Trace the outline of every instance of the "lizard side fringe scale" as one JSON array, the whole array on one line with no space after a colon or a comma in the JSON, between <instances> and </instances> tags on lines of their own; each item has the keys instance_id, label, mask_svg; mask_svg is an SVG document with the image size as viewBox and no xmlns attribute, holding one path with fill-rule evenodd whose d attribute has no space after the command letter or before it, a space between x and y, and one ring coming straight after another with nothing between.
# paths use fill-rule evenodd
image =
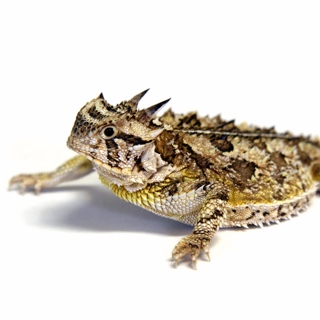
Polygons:
<instances>
[{"instance_id":1,"label":"lizard side fringe scale","mask_svg":"<svg viewBox=\"0 0 320 320\"><path fill-rule=\"evenodd\" d=\"M51 172L34 174L24 174L13 177L10 182L10 187L17 186L22 193L27 189L33 189L38 193L42 188L51 187L83 176L93 171L97 172L103 184L109 188L119 197L162 216L195 226L192 233L181 240L175 247L171 255L176 264L183 257L189 254L195 268L197 259L202 250L209 256L209 244L215 233L220 227L244 227L274 223L298 214L308 206L313 195L319 190L320 174L320 139L298 136L294 136L290 133L279 134L272 128L261 128L245 124L236 125L233 121L224 121L220 116L212 117L201 117L197 113L177 114L169 110L159 117L155 115L169 100L164 101L145 109L138 110L138 103L148 90L146 90L129 100L113 106L106 101L102 94L88 103L79 111L67 143L68 147L79 154Z\"/></svg>"}]
</instances>

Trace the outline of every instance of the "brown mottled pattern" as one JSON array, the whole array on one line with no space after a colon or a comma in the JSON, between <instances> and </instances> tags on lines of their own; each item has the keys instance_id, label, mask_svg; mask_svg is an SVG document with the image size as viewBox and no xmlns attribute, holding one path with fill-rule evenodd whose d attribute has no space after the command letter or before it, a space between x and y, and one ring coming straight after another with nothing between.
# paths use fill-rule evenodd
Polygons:
<instances>
[{"instance_id":1,"label":"brown mottled pattern","mask_svg":"<svg viewBox=\"0 0 320 320\"><path fill-rule=\"evenodd\" d=\"M320 140L302 136L295 136L290 133L277 133L274 128L261 128L245 124L236 124L235 120L225 121L220 116L210 117L201 117L195 111L182 115L169 110L157 119L156 114L169 100L165 100L146 109L138 110L138 102L147 93L147 89L132 98L113 106L106 101L102 94L89 102L79 111L67 143L69 147L81 155L70 160L52 172L30 175L20 175L12 178L10 186L17 185L22 192L27 188L33 188L38 192L43 188L56 185L62 182L74 179L96 170L102 182L119 197L145 208L159 215L193 225L194 229L190 235L182 239L173 250L173 259L176 263L184 256L189 254L194 264L202 249L209 256L209 244L216 231L221 227L243 227L275 223L297 214L306 208L319 185L320 179Z\"/></svg>"}]
</instances>

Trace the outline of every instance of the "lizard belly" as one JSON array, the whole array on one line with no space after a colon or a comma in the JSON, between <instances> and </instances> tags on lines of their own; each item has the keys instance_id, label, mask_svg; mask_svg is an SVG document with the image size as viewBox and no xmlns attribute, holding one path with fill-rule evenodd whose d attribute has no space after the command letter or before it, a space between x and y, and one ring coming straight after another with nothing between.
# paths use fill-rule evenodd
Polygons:
<instances>
[{"instance_id":1,"label":"lizard belly","mask_svg":"<svg viewBox=\"0 0 320 320\"><path fill-rule=\"evenodd\" d=\"M206 192L202 189L192 190L188 192L176 192L171 195L167 193L164 194L161 189L144 188L134 192L130 192L123 187L111 184L100 176L101 181L107 186L119 197L134 204L144 208L158 215L192 225L196 224L200 209L206 198ZM265 223L277 222L282 219L289 219L292 215L296 215L300 212L306 209L312 197L315 193L317 189L313 188L308 191L286 200L261 203L254 201L250 201L243 203L236 204L232 201L228 203L226 216L222 227L246 227L249 225L257 225L261 226Z\"/></svg>"},{"instance_id":2,"label":"lizard belly","mask_svg":"<svg viewBox=\"0 0 320 320\"><path fill-rule=\"evenodd\" d=\"M158 198L154 201L149 203L145 208L150 210L155 213L162 216L183 222L189 224L193 225L196 221L199 211L202 205L205 200L205 194L197 194L195 190L188 193L182 193L171 196L161 199Z\"/></svg>"},{"instance_id":3,"label":"lizard belly","mask_svg":"<svg viewBox=\"0 0 320 320\"><path fill-rule=\"evenodd\" d=\"M205 201L206 193L203 189L192 190L188 192L176 192L172 195L168 194L164 194L161 190L154 190L150 188L144 188L131 193L123 187L108 183L100 176L101 181L111 189L111 191L121 198L146 209L158 215L179 221L187 224L194 225L197 219L198 213L204 201Z\"/></svg>"}]
</instances>

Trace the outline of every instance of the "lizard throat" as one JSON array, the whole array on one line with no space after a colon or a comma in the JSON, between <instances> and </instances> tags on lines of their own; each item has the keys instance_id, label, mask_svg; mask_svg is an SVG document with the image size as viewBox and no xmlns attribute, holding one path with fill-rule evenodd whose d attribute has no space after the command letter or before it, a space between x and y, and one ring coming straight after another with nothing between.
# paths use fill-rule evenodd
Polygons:
<instances>
[{"instance_id":1,"label":"lizard throat","mask_svg":"<svg viewBox=\"0 0 320 320\"><path fill-rule=\"evenodd\" d=\"M92 161L95 169L99 174L100 177L109 182L118 186L123 186L126 190L130 192L134 192L143 189L147 184L164 181L165 177L173 171L173 167L170 165L162 166L158 171L154 172L148 172L144 170L139 170L136 165L133 169L129 168L123 169L112 167L98 160L94 159Z\"/></svg>"},{"instance_id":2,"label":"lizard throat","mask_svg":"<svg viewBox=\"0 0 320 320\"><path fill-rule=\"evenodd\" d=\"M154 143L150 143L143 145L138 145L131 148L131 152L136 152L137 160L139 157L139 163L134 161L130 163L122 163L115 166L95 157L90 154L91 147L83 142L73 138L74 137L69 137L67 144L69 148L84 156L93 163L93 167L99 174L102 177L106 180L118 186L123 186L128 192L134 192L143 188L148 184L163 181L166 177L169 174L174 170L173 166L164 161L159 153L156 152Z\"/></svg>"}]
</instances>

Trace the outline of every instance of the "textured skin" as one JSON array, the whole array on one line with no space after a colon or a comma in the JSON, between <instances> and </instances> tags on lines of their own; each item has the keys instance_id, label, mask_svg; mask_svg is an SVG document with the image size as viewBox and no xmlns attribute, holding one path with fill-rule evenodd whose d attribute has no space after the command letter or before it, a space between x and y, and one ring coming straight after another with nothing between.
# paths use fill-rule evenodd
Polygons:
<instances>
[{"instance_id":1,"label":"textured skin","mask_svg":"<svg viewBox=\"0 0 320 320\"><path fill-rule=\"evenodd\" d=\"M67 143L69 147L81 155L68 161L53 172L30 175L20 175L12 178L9 186L18 186L22 192L27 188L34 188L37 193L44 187L51 187L62 182L75 179L96 170L102 182L119 197L151 211L159 215L193 225L194 229L190 235L182 239L175 247L172 254L176 264L183 257L189 253L195 267L197 257L203 249L209 258L209 244L216 231L221 227L227 227L270 224L297 214L305 209L319 186L320 176L320 141L301 136L295 137L289 133L279 134L273 129L260 128L244 124L235 125L233 121L224 121L218 116L211 118L198 116L195 112L184 115L176 114L169 110L162 116L156 119L155 114L168 100L143 110L137 110L138 103L147 91L145 91L113 107L105 100L102 94L85 105L79 112Z\"/></svg>"}]
</instances>

